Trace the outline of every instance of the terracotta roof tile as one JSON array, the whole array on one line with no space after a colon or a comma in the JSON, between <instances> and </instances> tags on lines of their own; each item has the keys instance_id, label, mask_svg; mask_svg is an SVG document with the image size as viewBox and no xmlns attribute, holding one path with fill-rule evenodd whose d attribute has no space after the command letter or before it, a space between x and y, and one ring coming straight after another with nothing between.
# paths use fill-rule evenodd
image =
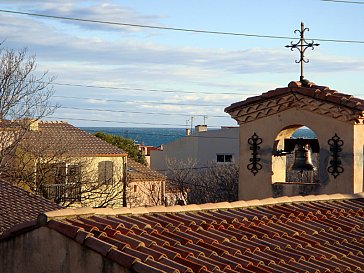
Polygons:
<instances>
[{"instance_id":1,"label":"terracotta roof tile","mask_svg":"<svg viewBox=\"0 0 364 273\"><path fill-rule=\"evenodd\" d=\"M125 156L128 154L119 148L102 140L91 134L69 124L65 122L53 121L38 121L36 130L29 130L25 136L23 144L29 150L34 152L39 151L46 152L50 154L59 153L72 155L91 156L108 156L112 155Z\"/></svg>"},{"instance_id":2,"label":"terracotta roof tile","mask_svg":"<svg viewBox=\"0 0 364 273\"><path fill-rule=\"evenodd\" d=\"M175 261L168 258L164 258L160 259L160 261L161 263L174 268L180 271L181 272L188 273L192 273L194 272L190 267L185 265L181 263L179 263ZM181 258L178 256L176 256L176 258Z\"/></svg>"},{"instance_id":3,"label":"terracotta roof tile","mask_svg":"<svg viewBox=\"0 0 364 273\"><path fill-rule=\"evenodd\" d=\"M108 254L107 257L108 258L114 261L122 266L126 268L131 268L133 264L141 260L137 258L119 250L112 249Z\"/></svg>"},{"instance_id":4,"label":"terracotta roof tile","mask_svg":"<svg viewBox=\"0 0 364 273\"><path fill-rule=\"evenodd\" d=\"M165 181L166 177L158 172L151 169L149 167L137 162L134 160L130 158L128 158L127 163L127 178L129 182L153 181Z\"/></svg>"},{"instance_id":5,"label":"terracotta roof tile","mask_svg":"<svg viewBox=\"0 0 364 273\"><path fill-rule=\"evenodd\" d=\"M221 203L210 208L203 206L203 211L179 211L153 212L141 214L127 214L129 210L123 210L124 215L102 215L93 210L81 215L73 214L68 210L65 217L60 210L58 219L55 213L50 213L51 217L47 224L48 227L118 263L136 272L287 272L309 272L360 271L364 270L364 227L363 198L354 195L332 201L329 196L319 196L316 202L313 196L307 197L306 203L302 197L298 203L286 198L288 203L272 203L272 200L260 200L261 204L267 201L268 205L256 205L252 207L233 208L229 203L224 210ZM248 207L248 202L242 204Z\"/></svg>"},{"instance_id":6,"label":"terracotta roof tile","mask_svg":"<svg viewBox=\"0 0 364 273\"><path fill-rule=\"evenodd\" d=\"M13 232L16 232L15 225L19 225L16 227L19 229L24 228L18 224L23 224L37 219L38 215L42 213L62 208L61 206L40 196L31 193L9 183L4 181L0 180L0 236L7 230L8 235ZM13 227L15 227L11 230L8 230Z\"/></svg>"},{"instance_id":7,"label":"terracotta roof tile","mask_svg":"<svg viewBox=\"0 0 364 273\"><path fill-rule=\"evenodd\" d=\"M134 263L131 268L132 268L133 272L140 273L165 273L165 271L152 266L148 264L143 263L143 262L138 261Z\"/></svg>"},{"instance_id":8,"label":"terracotta roof tile","mask_svg":"<svg viewBox=\"0 0 364 273\"><path fill-rule=\"evenodd\" d=\"M244 108L249 109L247 108L253 105L257 105L262 102L269 100L273 100L278 99L283 96L296 93L307 97L329 102L352 110L358 113L358 116L362 117L364 109L364 99L356 98L351 95L338 92L329 88L325 86L320 86L313 83L309 83L304 86L298 82L289 82L288 87L278 88L265 92L258 96L250 97L243 101L237 102L230 105L229 107L225 108L225 112L231 113L236 110Z\"/></svg>"},{"instance_id":9,"label":"terracotta roof tile","mask_svg":"<svg viewBox=\"0 0 364 273\"><path fill-rule=\"evenodd\" d=\"M150 259L145 263L155 268L162 270L163 272L170 273L179 273L180 271L175 268L172 267L158 262L159 261L152 260Z\"/></svg>"},{"instance_id":10,"label":"terracotta roof tile","mask_svg":"<svg viewBox=\"0 0 364 273\"><path fill-rule=\"evenodd\" d=\"M107 255L112 249L116 249L118 248L114 245L106 242L94 237L88 237L84 240L84 244L88 247L94 250L104 256L108 256Z\"/></svg>"}]
</instances>

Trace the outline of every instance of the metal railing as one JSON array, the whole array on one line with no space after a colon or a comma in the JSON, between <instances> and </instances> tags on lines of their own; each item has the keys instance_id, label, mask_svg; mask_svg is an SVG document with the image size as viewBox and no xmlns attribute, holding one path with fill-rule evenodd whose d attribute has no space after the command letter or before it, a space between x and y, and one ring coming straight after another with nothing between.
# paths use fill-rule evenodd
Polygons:
<instances>
[{"instance_id":1,"label":"metal railing","mask_svg":"<svg viewBox=\"0 0 364 273\"><path fill-rule=\"evenodd\" d=\"M54 184L42 185L41 188L41 192L44 197L48 199L54 200L55 202L72 201L81 201L81 187L78 183L74 183L72 184Z\"/></svg>"}]
</instances>

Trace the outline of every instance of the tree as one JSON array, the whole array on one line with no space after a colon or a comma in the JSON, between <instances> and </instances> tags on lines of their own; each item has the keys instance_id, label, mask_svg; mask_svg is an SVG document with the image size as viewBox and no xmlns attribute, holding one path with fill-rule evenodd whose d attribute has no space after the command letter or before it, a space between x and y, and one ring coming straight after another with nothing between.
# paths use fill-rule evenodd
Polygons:
<instances>
[{"instance_id":1,"label":"tree","mask_svg":"<svg viewBox=\"0 0 364 273\"><path fill-rule=\"evenodd\" d=\"M211 203L222 202L232 202L238 200L238 193L239 171L238 165L234 164L228 164L212 163L206 168L204 168L195 172L195 176L196 176L194 184L191 190L189 191L188 200L189 203L206 203L213 202Z\"/></svg>"},{"instance_id":2,"label":"tree","mask_svg":"<svg viewBox=\"0 0 364 273\"><path fill-rule=\"evenodd\" d=\"M26 48L18 51L2 47L0 50L0 176L3 177L5 172L12 166L14 156L17 150L18 145L33 122L49 115L53 113L57 106L51 106L50 99L54 92L51 83L54 78L48 76L47 72L40 74L36 71L36 60L35 56L28 56Z\"/></svg>"},{"instance_id":3,"label":"tree","mask_svg":"<svg viewBox=\"0 0 364 273\"><path fill-rule=\"evenodd\" d=\"M238 200L239 167L235 164L228 164L212 163L206 167L198 167L195 161L191 160L183 161L178 161L170 158L166 160L168 169L166 174L167 178L166 194L171 199L177 202L196 204L214 202L212 203L226 201L230 202Z\"/></svg>"},{"instance_id":4,"label":"tree","mask_svg":"<svg viewBox=\"0 0 364 273\"><path fill-rule=\"evenodd\" d=\"M119 136L114 135L101 132L96 132L95 136L109 143L114 145L123 150L127 152L129 157L140 163L147 166L147 162L144 154L139 150L137 146L132 139L128 138L124 138Z\"/></svg>"}]
</instances>

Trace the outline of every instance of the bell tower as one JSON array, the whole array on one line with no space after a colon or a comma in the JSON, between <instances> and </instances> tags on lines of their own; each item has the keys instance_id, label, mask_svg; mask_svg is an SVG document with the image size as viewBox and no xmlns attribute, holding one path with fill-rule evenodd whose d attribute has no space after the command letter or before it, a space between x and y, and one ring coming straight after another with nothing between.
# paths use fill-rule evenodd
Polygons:
<instances>
[{"instance_id":1,"label":"bell tower","mask_svg":"<svg viewBox=\"0 0 364 273\"><path fill-rule=\"evenodd\" d=\"M347 94L340 93L324 86L320 86L307 81L305 83L292 81L286 87L278 88L233 104L225 109L240 125L240 159L239 196L240 200L258 199L283 195L349 193L355 193L364 191L363 185L364 115L364 101ZM317 154L317 159L311 168L317 168L317 178L302 183L289 181L287 177L287 154L296 154L293 163L298 165L299 170L307 171L303 165L310 162L306 153ZM303 126L310 128L316 135L316 139L304 140L291 138L294 131ZM297 155L303 158L298 160Z\"/></svg>"},{"instance_id":2,"label":"bell tower","mask_svg":"<svg viewBox=\"0 0 364 273\"><path fill-rule=\"evenodd\" d=\"M287 87L278 88L233 104L225 109L240 125L239 200L259 199L270 197L310 194L356 193L364 191L363 153L364 149L364 101L347 94L340 93L325 86L316 85L304 78L304 64L310 61L304 57L306 51L320 45L313 41L309 42L305 41L304 32L310 30L301 23L301 29L294 32L300 34L299 42L285 46L292 50L297 49L300 55L296 63L300 64L300 80L290 82ZM317 136L311 139L293 138L293 133L302 126L310 128ZM298 172L298 179L292 179L291 171Z\"/></svg>"}]
</instances>

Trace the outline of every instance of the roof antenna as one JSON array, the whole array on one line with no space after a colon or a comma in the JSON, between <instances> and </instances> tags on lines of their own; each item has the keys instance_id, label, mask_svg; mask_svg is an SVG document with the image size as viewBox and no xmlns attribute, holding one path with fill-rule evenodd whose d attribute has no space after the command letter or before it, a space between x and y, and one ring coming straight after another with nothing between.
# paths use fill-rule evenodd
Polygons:
<instances>
[{"instance_id":1,"label":"roof antenna","mask_svg":"<svg viewBox=\"0 0 364 273\"><path fill-rule=\"evenodd\" d=\"M315 46L319 46L319 43L314 43L313 39L310 44L305 40L304 36L305 30L309 31L309 28L305 28L303 22L301 22L301 29L299 30L295 30L294 33L299 33L300 35L300 40L296 43L291 42L291 45L287 45L284 47L289 48L290 48L292 52L294 48L298 50L300 54L300 58L299 60L295 60L296 63L300 63L301 65L301 70L300 81L302 84L302 86L306 86L307 82L308 81L304 79L304 63L308 63L310 61L309 60L305 58L304 54L307 49L307 48L311 48L313 51Z\"/></svg>"}]
</instances>

